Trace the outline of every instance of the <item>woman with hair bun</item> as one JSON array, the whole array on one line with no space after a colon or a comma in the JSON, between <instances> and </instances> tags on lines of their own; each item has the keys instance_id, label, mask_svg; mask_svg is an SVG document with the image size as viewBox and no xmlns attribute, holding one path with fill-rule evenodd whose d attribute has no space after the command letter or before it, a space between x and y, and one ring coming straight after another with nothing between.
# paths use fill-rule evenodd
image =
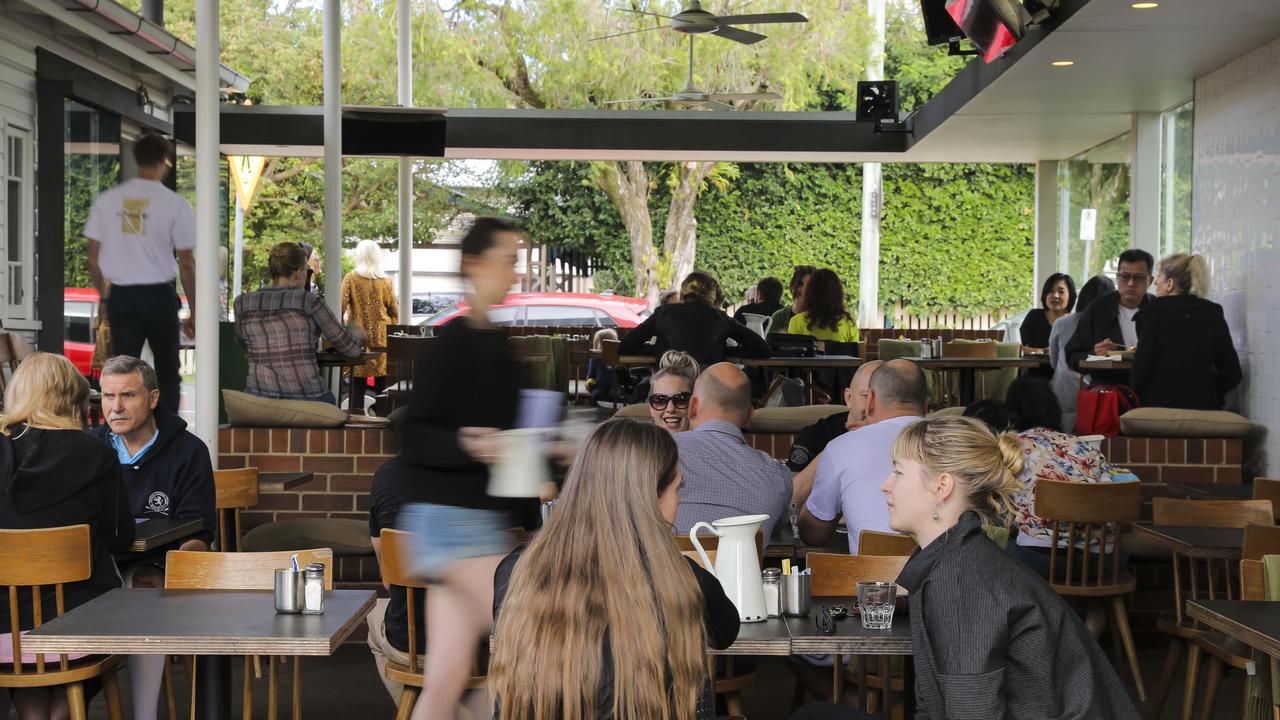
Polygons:
<instances>
[{"instance_id":1,"label":"woman with hair bun","mask_svg":"<svg viewBox=\"0 0 1280 720\"><path fill-rule=\"evenodd\" d=\"M1176 254L1162 259L1155 275L1157 297L1144 306L1135 318L1138 340L1131 376L1131 386L1145 406L1213 410L1222 409L1224 395L1241 382L1242 372L1222 307L1204 297L1208 290L1209 270L1201 255Z\"/></svg>"},{"instance_id":2,"label":"woman with hair bun","mask_svg":"<svg viewBox=\"0 0 1280 720\"><path fill-rule=\"evenodd\" d=\"M888 503L890 527L915 536L921 549L908 562L896 582L909 591L912 649L916 672L917 718L1000 718L1011 720L1138 718L1134 705L1098 645L1072 609L1044 581L1001 550L983 533L983 522L1005 522L1020 484L1024 455L1016 434L993 434L983 423L968 417L946 417L919 421L901 432L892 445L893 470L881 487Z\"/></svg>"},{"instance_id":3,"label":"woman with hair bun","mask_svg":"<svg viewBox=\"0 0 1280 720\"><path fill-rule=\"evenodd\" d=\"M679 302L660 306L641 324L628 332L618 347L621 355L650 354L659 357L668 350L679 350L689 354L703 367L725 360L728 339L734 340L733 356L756 359L769 356L769 346L759 335L731 319L722 309L725 297L717 280L705 272L692 272L681 282ZM647 344L651 338L656 340L652 346Z\"/></svg>"}]
</instances>

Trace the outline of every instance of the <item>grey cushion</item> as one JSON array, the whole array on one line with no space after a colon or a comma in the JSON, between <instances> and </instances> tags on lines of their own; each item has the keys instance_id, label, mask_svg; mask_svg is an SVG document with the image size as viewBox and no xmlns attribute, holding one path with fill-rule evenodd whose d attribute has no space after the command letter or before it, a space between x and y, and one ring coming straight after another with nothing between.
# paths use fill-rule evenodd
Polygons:
<instances>
[{"instance_id":1,"label":"grey cushion","mask_svg":"<svg viewBox=\"0 0 1280 720\"><path fill-rule=\"evenodd\" d=\"M1120 417L1122 435L1141 437L1210 437L1233 438L1242 437L1250 432L1254 426L1250 420L1234 412L1224 411L1193 410L1151 407L1132 409Z\"/></svg>"},{"instance_id":2,"label":"grey cushion","mask_svg":"<svg viewBox=\"0 0 1280 720\"><path fill-rule=\"evenodd\" d=\"M347 412L329 403L314 401L264 398L233 390L222 389L229 423L234 426L249 427L316 427L329 428L342 426L348 419Z\"/></svg>"},{"instance_id":3,"label":"grey cushion","mask_svg":"<svg viewBox=\"0 0 1280 720\"><path fill-rule=\"evenodd\" d=\"M828 404L829 405L810 405L791 407L769 407L756 410L746 426L746 431L756 433L796 433L812 424L832 415L849 411L848 406Z\"/></svg>"},{"instance_id":4,"label":"grey cushion","mask_svg":"<svg viewBox=\"0 0 1280 720\"><path fill-rule=\"evenodd\" d=\"M647 420L651 419L647 403L636 403L622 407L615 413L614 417L621 418L626 418L638 420Z\"/></svg>"},{"instance_id":5,"label":"grey cushion","mask_svg":"<svg viewBox=\"0 0 1280 720\"><path fill-rule=\"evenodd\" d=\"M289 551L320 548L331 548L335 556L357 556L373 554L367 522L354 519L332 518L302 518L277 521L253 528L243 536L243 546L246 551Z\"/></svg>"}]
</instances>

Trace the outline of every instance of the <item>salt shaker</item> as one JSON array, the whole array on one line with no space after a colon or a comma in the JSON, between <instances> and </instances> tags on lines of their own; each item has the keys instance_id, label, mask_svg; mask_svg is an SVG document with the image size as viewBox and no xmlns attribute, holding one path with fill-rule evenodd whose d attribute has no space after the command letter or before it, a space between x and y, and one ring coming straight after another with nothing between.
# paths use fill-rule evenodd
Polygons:
<instances>
[{"instance_id":1,"label":"salt shaker","mask_svg":"<svg viewBox=\"0 0 1280 720\"><path fill-rule=\"evenodd\" d=\"M781 617L781 595L780 591L781 571L777 568L767 568L762 571L762 576L766 613L767 617Z\"/></svg>"},{"instance_id":2,"label":"salt shaker","mask_svg":"<svg viewBox=\"0 0 1280 720\"><path fill-rule=\"evenodd\" d=\"M303 590L304 598L302 614L309 615L315 615L322 614L324 610L324 585L325 565L321 563L310 563L305 568L303 575Z\"/></svg>"}]
</instances>

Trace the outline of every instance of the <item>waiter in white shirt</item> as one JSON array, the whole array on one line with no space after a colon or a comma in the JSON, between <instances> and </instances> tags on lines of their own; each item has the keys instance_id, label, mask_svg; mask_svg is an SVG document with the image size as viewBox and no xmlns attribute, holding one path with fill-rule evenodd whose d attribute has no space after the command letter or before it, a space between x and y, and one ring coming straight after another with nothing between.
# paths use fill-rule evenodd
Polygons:
<instances>
[{"instance_id":1,"label":"waiter in white shirt","mask_svg":"<svg viewBox=\"0 0 1280 720\"><path fill-rule=\"evenodd\" d=\"M181 304L174 281L180 274L190 313L180 329L189 337L194 337L195 261L195 220L190 202L162 184L172 165L172 146L164 137L146 134L138 140L133 149L139 176L103 193L94 201L84 233L88 239L88 268L93 282L104 301L112 338L112 355L140 356L144 342L150 344L160 387L160 400L171 412L179 412L180 391L178 310Z\"/></svg>"}]
</instances>

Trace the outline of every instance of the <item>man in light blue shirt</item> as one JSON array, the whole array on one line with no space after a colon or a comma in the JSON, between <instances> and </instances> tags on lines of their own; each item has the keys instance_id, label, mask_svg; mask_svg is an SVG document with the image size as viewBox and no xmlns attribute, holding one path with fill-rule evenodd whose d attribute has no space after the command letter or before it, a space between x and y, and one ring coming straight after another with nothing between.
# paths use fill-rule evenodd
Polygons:
<instances>
[{"instance_id":1,"label":"man in light blue shirt","mask_svg":"<svg viewBox=\"0 0 1280 720\"><path fill-rule=\"evenodd\" d=\"M696 381L689 407L690 430L673 435L679 448L683 484L680 491L680 504L674 527L678 533L686 533L697 523L735 516L761 514L769 516L763 527L765 545L769 542L775 525L786 511L792 492L792 472L769 454L748 446L740 428L746 425L752 415L750 379L732 363L718 363L708 368Z\"/></svg>"},{"instance_id":2,"label":"man in light blue shirt","mask_svg":"<svg viewBox=\"0 0 1280 720\"><path fill-rule=\"evenodd\" d=\"M801 539L810 546L822 546L828 541L842 513L847 527L850 554L858 554L859 534L862 530L893 531L889 526L886 501L879 488L892 470L891 447L898 434L907 426L921 419L925 412L926 384L922 371L911 360L900 359L887 362L872 374L867 397L867 424L830 441L819 460L813 488L799 521Z\"/></svg>"}]
</instances>

